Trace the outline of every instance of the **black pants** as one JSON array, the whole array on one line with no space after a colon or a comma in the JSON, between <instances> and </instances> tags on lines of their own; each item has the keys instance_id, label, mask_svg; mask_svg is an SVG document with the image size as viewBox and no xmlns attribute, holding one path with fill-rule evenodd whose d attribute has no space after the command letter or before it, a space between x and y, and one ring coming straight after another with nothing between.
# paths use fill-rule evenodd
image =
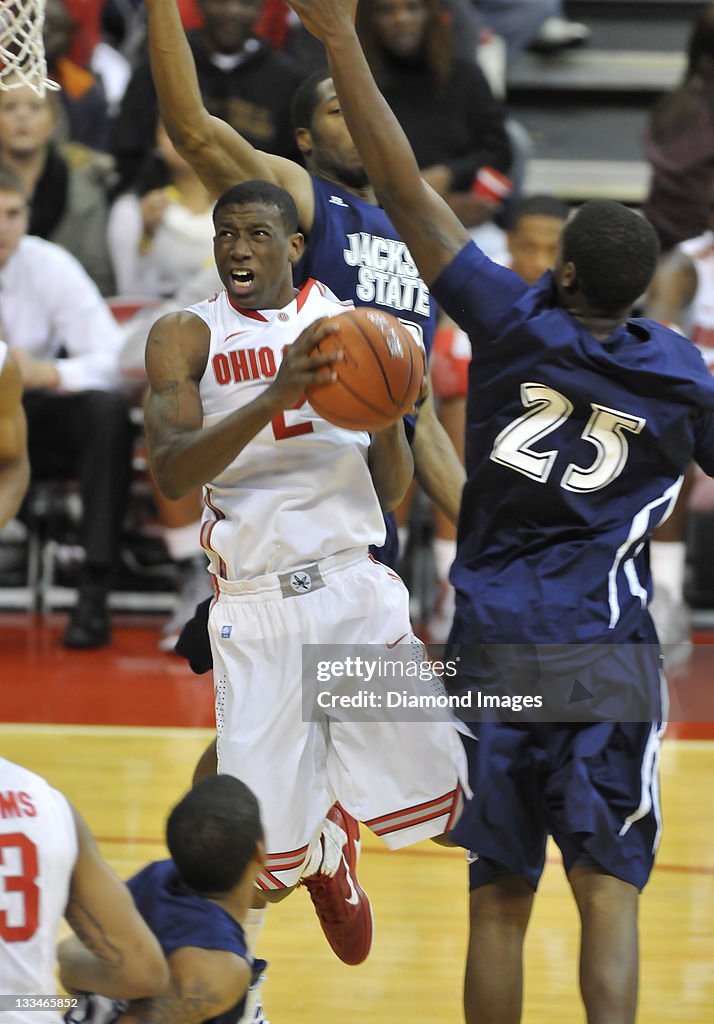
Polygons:
<instances>
[{"instance_id":1,"label":"black pants","mask_svg":"<svg viewBox=\"0 0 714 1024\"><path fill-rule=\"evenodd\" d=\"M131 474L132 436L128 402L123 395L102 391L65 393L43 390L25 392L24 405L28 423L28 448L33 479L75 478L79 481L83 510L81 533L88 568L108 572L118 564L122 526L127 507Z\"/></svg>"}]
</instances>

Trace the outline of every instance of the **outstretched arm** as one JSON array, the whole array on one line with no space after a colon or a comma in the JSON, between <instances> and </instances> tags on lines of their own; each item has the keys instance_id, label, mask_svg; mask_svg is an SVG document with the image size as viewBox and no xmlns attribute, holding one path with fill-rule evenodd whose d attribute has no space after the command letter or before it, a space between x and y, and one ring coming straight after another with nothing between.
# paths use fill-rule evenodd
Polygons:
<instances>
[{"instance_id":1,"label":"outstretched arm","mask_svg":"<svg viewBox=\"0 0 714 1024\"><path fill-rule=\"evenodd\" d=\"M139 914L128 889L101 856L92 835L82 817L73 809L78 841L78 857L74 868L65 916L75 934L62 942L58 950L61 982L70 991L98 992L111 998L141 998L161 994L169 980L169 971L158 942Z\"/></svg>"},{"instance_id":2,"label":"outstretched arm","mask_svg":"<svg viewBox=\"0 0 714 1024\"><path fill-rule=\"evenodd\" d=\"M430 385L426 398L419 411L412 448L415 474L417 480L429 498L453 524L457 524L465 478L465 472L449 436L436 415L432 390Z\"/></svg>"},{"instance_id":3,"label":"outstretched arm","mask_svg":"<svg viewBox=\"0 0 714 1024\"><path fill-rule=\"evenodd\" d=\"M333 78L346 123L377 195L400 235L407 244L424 280L430 285L470 239L465 229L443 200L422 180L416 160L403 130L376 86L357 37L353 23L355 0L290 0L306 28L326 45Z\"/></svg>"},{"instance_id":4,"label":"outstretched arm","mask_svg":"<svg viewBox=\"0 0 714 1024\"><path fill-rule=\"evenodd\" d=\"M184 33L175 0L145 0L148 18L150 61L158 98L161 118L175 147L194 169L209 192L217 196L239 182L256 179L266 180L282 186L292 194L298 208L301 227L308 231L312 225L314 202L310 177L304 168L292 161L256 150L226 122L209 114L204 106L192 52Z\"/></svg>"},{"instance_id":5,"label":"outstretched arm","mask_svg":"<svg viewBox=\"0 0 714 1024\"><path fill-rule=\"evenodd\" d=\"M391 511L401 502L413 477L414 469L413 457L404 431L403 420L400 419L397 423L373 435L369 451L369 467L375 489L383 511Z\"/></svg>"}]
</instances>

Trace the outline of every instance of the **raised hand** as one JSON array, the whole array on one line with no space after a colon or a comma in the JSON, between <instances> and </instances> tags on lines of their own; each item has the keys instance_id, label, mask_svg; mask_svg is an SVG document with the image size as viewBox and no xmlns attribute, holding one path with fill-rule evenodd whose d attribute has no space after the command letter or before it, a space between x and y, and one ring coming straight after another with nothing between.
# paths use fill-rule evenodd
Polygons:
<instances>
[{"instance_id":1,"label":"raised hand","mask_svg":"<svg viewBox=\"0 0 714 1024\"><path fill-rule=\"evenodd\" d=\"M352 25L355 20L357 5L357 0L289 0L290 5L298 15L305 28L319 39L324 40L329 31L345 21Z\"/></svg>"}]
</instances>

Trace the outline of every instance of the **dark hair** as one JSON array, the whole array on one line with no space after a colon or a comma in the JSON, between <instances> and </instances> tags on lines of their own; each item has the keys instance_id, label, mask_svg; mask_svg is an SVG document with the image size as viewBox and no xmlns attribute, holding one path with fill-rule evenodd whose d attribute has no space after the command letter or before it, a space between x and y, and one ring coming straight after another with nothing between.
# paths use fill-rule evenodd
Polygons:
<instances>
[{"instance_id":1,"label":"dark hair","mask_svg":"<svg viewBox=\"0 0 714 1024\"><path fill-rule=\"evenodd\" d=\"M507 225L510 230L514 230L522 219L528 216L543 216L566 222L570 214L571 209L568 204L554 196L546 194L537 194L530 196L524 197L514 203L508 215L508 221Z\"/></svg>"},{"instance_id":2,"label":"dark hair","mask_svg":"<svg viewBox=\"0 0 714 1024\"><path fill-rule=\"evenodd\" d=\"M311 129L314 112L320 101L318 90L321 83L331 78L331 73L327 67L314 72L302 81L293 95L291 103L291 116L293 129L296 130L300 128Z\"/></svg>"},{"instance_id":3,"label":"dark hair","mask_svg":"<svg viewBox=\"0 0 714 1024\"><path fill-rule=\"evenodd\" d=\"M291 195L284 189L272 183L261 180L251 180L233 186L221 195L216 202L213 211L214 224L219 211L226 205L237 205L241 206L253 203L275 207L279 212L287 233L292 234L298 231L298 215L295 203Z\"/></svg>"},{"instance_id":4,"label":"dark hair","mask_svg":"<svg viewBox=\"0 0 714 1024\"><path fill-rule=\"evenodd\" d=\"M216 775L208 778L194 786L172 810L167 820L166 835L168 848L182 880L188 887L200 893L225 893L232 889L242 878L248 865L255 855L257 844L264 838L258 802L254 794L244 783L229 775Z\"/></svg>"},{"instance_id":5,"label":"dark hair","mask_svg":"<svg viewBox=\"0 0 714 1024\"><path fill-rule=\"evenodd\" d=\"M20 177L12 170L0 164L0 192L6 193L9 192L15 192L20 194L27 201L27 194L25 186Z\"/></svg>"},{"instance_id":6,"label":"dark hair","mask_svg":"<svg viewBox=\"0 0 714 1024\"><path fill-rule=\"evenodd\" d=\"M688 59L682 82L673 90L663 95L654 105L650 118L650 130L653 140L660 145L666 145L679 137L693 121L704 102L711 105L714 83L714 4L709 4L699 15L693 24L688 43Z\"/></svg>"},{"instance_id":7,"label":"dark hair","mask_svg":"<svg viewBox=\"0 0 714 1024\"><path fill-rule=\"evenodd\" d=\"M689 79L694 75L703 73L706 77L711 78L714 71L714 4L709 4L699 15L693 24L688 45L688 60L685 75L685 81Z\"/></svg>"},{"instance_id":8,"label":"dark hair","mask_svg":"<svg viewBox=\"0 0 714 1024\"><path fill-rule=\"evenodd\" d=\"M450 17L444 10L443 0L423 0L427 13L421 52L421 61L438 90L443 88L451 75L455 52L453 30ZM377 34L374 22L374 0L361 0L358 6L356 18L356 29L366 57L376 81L380 87L387 87L390 81L389 66L393 58L385 48Z\"/></svg>"},{"instance_id":9,"label":"dark hair","mask_svg":"<svg viewBox=\"0 0 714 1024\"><path fill-rule=\"evenodd\" d=\"M659 253L659 245L655 231L646 219L619 203L607 200L592 200L580 207L572 219L564 226L562 234L562 261L570 261L575 265L580 286L587 299L602 313L614 313L630 307L649 285L655 270Z\"/></svg>"}]
</instances>

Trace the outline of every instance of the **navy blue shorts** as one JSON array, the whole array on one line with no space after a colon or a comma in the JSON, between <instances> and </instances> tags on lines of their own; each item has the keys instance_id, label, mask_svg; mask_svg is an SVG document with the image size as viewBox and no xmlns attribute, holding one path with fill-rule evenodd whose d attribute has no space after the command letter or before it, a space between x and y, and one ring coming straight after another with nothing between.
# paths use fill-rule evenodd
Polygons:
<instances>
[{"instance_id":1,"label":"navy blue shorts","mask_svg":"<svg viewBox=\"0 0 714 1024\"><path fill-rule=\"evenodd\" d=\"M478 888L499 875L515 873L536 889L544 866L547 836L551 834L561 851L566 873L579 861L598 864L604 871L642 890L651 872L661 830L658 782L659 747L662 730L660 723L612 722L581 723L475 722L470 724L475 740L465 739L469 764L469 780L474 794L448 838L471 851L470 889Z\"/></svg>"}]
</instances>

